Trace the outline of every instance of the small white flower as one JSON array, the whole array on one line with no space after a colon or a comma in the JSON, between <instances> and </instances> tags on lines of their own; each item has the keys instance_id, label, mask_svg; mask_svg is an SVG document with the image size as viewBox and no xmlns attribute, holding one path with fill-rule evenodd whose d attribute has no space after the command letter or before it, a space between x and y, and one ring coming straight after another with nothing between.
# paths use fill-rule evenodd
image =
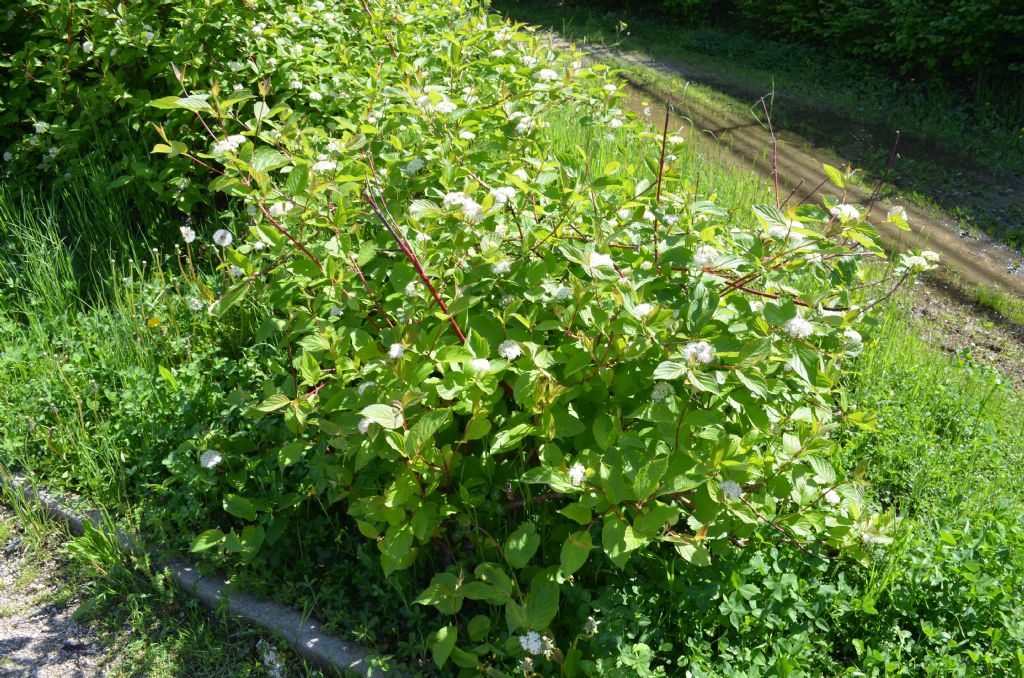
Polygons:
<instances>
[{"instance_id":1,"label":"small white flower","mask_svg":"<svg viewBox=\"0 0 1024 678\"><path fill-rule=\"evenodd\" d=\"M476 134L471 131L465 130L459 133L459 137L464 140L470 141L476 138Z\"/></svg>"},{"instance_id":2,"label":"small white flower","mask_svg":"<svg viewBox=\"0 0 1024 678\"><path fill-rule=\"evenodd\" d=\"M262 251L265 247L266 246L264 242L260 241L256 241L252 246L257 251Z\"/></svg>"},{"instance_id":3,"label":"small white flower","mask_svg":"<svg viewBox=\"0 0 1024 678\"><path fill-rule=\"evenodd\" d=\"M535 631L529 631L527 634L519 636L519 641L523 649L531 655L538 656L543 653L543 644L541 635Z\"/></svg>"},{"instance_id":4,"label":"small white flower","mask_svg":"<svg viewBox=\"0 0 1024 678\"><path fill-rule=\"evenodd\" d=\"M498 58L504 57L507 54L505 50L500 49L496 49L491 52L491 56Z\"/></svg>"},{"instance_id":5,"label":"small white flower","mask_svg":"<svg viewBox=\"0 0 1024 678\"><path fill-rule=\"evenodd\" d=\"M203 452L200 458L200 464L203 469L211 469L217 466L223 461L223 456L217 451L212 449L208 449Z\"/></svg>"},{"instance_id":6,"label":"small white flower","mask_svg":"<svg viewBox=\"0 0 1024 678\"><path fill-rule=\"evenodd\" d=\"M674 389L671 383L663 381L655 383L653 390L652 388L651 398L653 402L661 402L670 396L674 394Z\"/></svg>"},{"instance_id":7,"label":"small white flower","mask_svg":"<svg viewBox=\"0 0 1024 678\"><path fill-rule=\"evenodd\" d=\"M238 278L244 274L244 270L235 265L231 265L229 269L229 273L232 278Z\"/></svg>"},{"instance_id":8,"label":"small white flower","mask_svg":"<svg viewBox=\"0 0 1024 678\"><path fill-rule=\"evenodd\" d=\"M692 364L708 364L713 362L716 353L714 347L707 342L703 341L689 342L683 349L682 354L687 361Z\"/></svg>"},{"instance_id":9,"label":"small white flower","mask_svg":"<svg viewBox=\"0 0 1024 678\"><path fill-rule=\"evenodd\" d=\"M530 657L524 657L520 663L520 668L524 674L531 674L534 670L534 660Z\"/></svg>"},{"instance_id":10,"label":"small white flower","mask_svg":"<svg viewBox=\"0 0 1024 678\"><path fill-rule=\"evenodd\" d=\"M673 135L667 138L667 142L673 145L677 145L681 144L685 142L685 138L681 136L677 135Z\"/></svg>"},{"instance_id":11,"label":"small white flower","mask_svg":"<svg viewBox=\"0 0 1024 678\"><path fill-rule=\"evenodd\" d=\"M404 289L406 296L410 297L414 297L418 296L419 292L417 285L417 281L413 280L408 283L407 284Z\"/></svg>"},{"instance_id":12,"label":"small white flower","mask_svg":"<svg viewBox=\"0 0 1024 678\"><path fill-rule=\"evenodd\" d=\"M636 318L641 319L645 317L651 313L654 309L653 305L646 303L642 303L634 306L632 313Z\"/></svg>"},{"instance_id":13,"label":"small white flower","mask_svg":"<svg viewBox=\"0 0 1024 678\"><path fill-rule=\"evenodd\" d=\"M503 204L514 199L516 193L516 189L512 187L497 187L492 192L495 202Z\"/></svg>"},{"instance_id":14,"label":"small white flower","mask_svg":"<svg viewBox=\"0 0 1024 678\"><path fill-rule=\"evenodd\" d=\"M403 357L405 350L403 346L399 343L393 343L389 348L389 352L388 354L391 359L397 360Z\"/></svg>"},{"instance_id":15,"label":"small white flower","mask_svg":"<svg viewBox=\"0 0 1024 678\"><path fill-rule=\"evenodd\" d=\"M855 220L860 218L860 211L856 206L844 203L840 203L831 209L830 213L833 217L838 218L845 222L846 221Z\"/></svg>"},{"instance_id":16,"label":"small white flower","mask_svg":"<svg viewBox=\"0 0 1024 678\"><path fill-rule=\"evenodd\" d=\"M188 305L191 310L196 311L201 311L204 307L204 303L200 299L193 297L188 300Z\"/></svg>"},{"instance_id":17,"label":"small white flower","mask_svg":"<svg viewBox=\"0 0 1024 678\"><path fill-rule=\"evenodd\" d=\"M850 341L858 343L862 343L862 337L858 331L853 328L847 328L844 332L844 337Z\"/></svg>"},{"instance_id":18,"label":"small white flower","mask_svg":"<svg viewBox=\"0 0 1024 678\"><path fill-rule=\"evenodd\" d=\"M244 88L242 84L236 84L232 86L233 91L239 92L237 91L242 91L243 89Z\"/></svg>"},{"instance_id":19,"label":"small white flower","mask_svg":"<svg viewBox=\"0 0 1024 678\"><path fill-rule=\"evenodd\" d=\"M599 621L598 623L593 616L588 616L584 628L584 634L589 636L593 636L597 633Z\"/></svg>"},{"instance_id":20,"label":"small white flower","mask_svg":"<svg viewBox=\"0 0 1024 678\"><path fill-rule=\"evenodd\" d=\"M622 120L618 118L613 118L608 122L609 126L613 129L618 129L624 124Z\"/></svg>"},{"instance_id":21,"label":"small white flower","mask_svg":"<svg viewBox=\"0 0 1024 678\"><path fill-rule=\"evenodd\" d=\"M222 155L235 152L241 145L245 143L246 139L242 134L229 135L226 139L217 142L212 149L212 155Z\"/></svg>"},{"instance_id":22,"label":"small white flower","mask_svg":"<svg viewBox=\"0 0 1024 678\"><path fill-rule=\"evenodd\" d=\"M428 242L432 240L431 236L424 232L418 232L415 237L416 241L421 242Z\"/></svg>"},{"instance_id":23,"label":"small white flower","mask_svg":"<svg viewBox=\"0 0 1024 678\"><path fill-rule=\"evenodd\" d=\"M268 210L269 214L273 217L278 218L283 216L292 208L292 204L287 202L278 202L271 205Z\"/></svg>"},{"instance_id":24,"label":"small white flower","mask_svg":"<svg viewBox=\"0 0 1024 678\"><path fill-rule=\"evenodd\" d=\"M304 85L301 81L295 80L290 83L290 87L294 90L299 90L303 89Z\"/></svg>"},{"instance_id":25,"label":"small white flower","mask_svg":"<svg viewBox=\"0 0 1024 678\"><path fill-rule=\"evenodd\" d=\"M36 134L42 134L47 132L50 126L47 122L39 121L35 122L33 126Z\"/></svg>"},{"instance_id":26,"label":"small white flower","mask_svg":"<svg viewBox=\"0 0 1024 678\"><path fill-rule=\"evenodd\" d=\"M613 93L617 92L618 89L616 85L610 83L603 86L604 91L608 92L609 93Z\"/></svg>"},{"instance_id":27,"label":"small white flower","mask_svg":"<svg viewBox=\"0 0 1024 678\"><path fill-rule=\"evenodd\" d=\"M762 313L764 308L764 303L760 301L754 301L750 303L751 311L756 314Z\"/></svg>"},{"instance_id":28,"label":"small white flower","mask_svg":"<svg viewBox=\"0 0 1024 678\"><path fill-rule=\"evenodd\" d=\"M453 113L457 108L456 104L448 100L442 100L433 105L433 110L436 112L445 115Z\"/></svg>"},{"instance_id":29,"label":"small white flower","mask_svg":"<svg viewBox=\"0 0 1024 678\"><path fill-rule=\"evenodd\" d=\"M693 262L695 266L702 268L713 263L718 259L719 255L718 251L713 246L705 245L697 249L694 255Z\"/></svg>"},{"instance_id":30,"label":"small white flower","mask_svg":"<svg viewBox=\"0 0 1024 678\"><path fill-rule=\"evenodd\" d=\"M830 488L824 495L824 497L829 504L834 506L840 504L841 498L838 492L834 488Z\"/></svg>"},{"instance_id":31,"label":"small white flower","mask_svg":"<svg viewBox=\"0 0 1024 678\"><path fill-rule=\"evenodd\" d=\"M738 483L731 480L727 480L720 483L720 489L725 497L730 500L738 500L742 495L742 490Z\"/></svg>"},{"instance_id":32,"label":"small white flower","mask_svg":"<svg viewBox=\"0 0 1024 678\"><path fill-rule=\"evenodd\" d=\"M337 166L335 162L328 160L320 160L313 165L312 168L313 172L318 173L325 173L334 171Z\"/></svg>"},{"instance_id":33,"label":"small white flower","mask_svg":"<svg viewBox=\"0 0 1024 678\"><path fill-rule=\"evenodd\" d=\"M180 228L180 232L184 241L188 244L190 244L196 240L196 234L192 227L184 226Z\"/></svg>"},{"instance_id":34,"label":"small white flower","mask_svg":"<svg viewBox=\"0 0 1024 678\"><path fill-rule=\"evenodd\" d=\"M904 255L901 259L901 263L903 266L911 271L922 271L927 270L930 266L929 261L922 256L916 255Z\"/></svg>"},{"instance_id":35,"label":"small white flower","mask_svg":"<svg viewBox=\"0 0 1024 678\"><path fill-rule=\"evenodd\" d=\"M489 360L485 358L478 358L471 360L469 364L470 370L476 373L485 373L489 371L491 366Z\"/></svg>"},{"instance_id":36,"label":"small white flower","mask_svg":"<svg viewBox=\"0 0 1024 678\"><path fill-rule=\"evenodd\" d=\"M498 350L499 356L508 361L513 361L522 355L522 349L516 341L512 340L506 340L500 344Z\"/></svg>"},{"instance_id":37,"label":"small white flower","mask_svg":"<svg viewBox=\"0 0 1024 678\"><path fill-rule=\"evenodd\" d=\"M933 251L927 250L922 251L920 256L930 263L938 263L940 260L940 255Z\"/></svg>"},{"instance_id":38,"label":"small white flower","mask_svg":"<svg viewBox=\"0 0 1024 678\"><path fill-rule=\"evenodd\" d=\"M530 132L534 126L534 121L529 115L524 115L519 118L515 130L517 134L524 135Z\"/></svg>"},{"instance_id":39,"label":"small white flower","mask_svg":"<svg viewBox=\"0 0 1024 678\"><path fill-rule=\"evenodd\" d=\"M557 300L565 300L572 296L572 289L567 286L561 285L553 291L553 297Z\"/></svg>"},{"instance_id":40,"label":"small white flower","mask_svg":"<svg viewBox=\"0 0 1024 678\"><path fill-rule=\"evenodd\" d=\"M309 98L313 101L321 101L322 99L322 95L318 92L314 91L309 93Z\"/></svg>"},{"instance_id":41,"label":"small white flower","mask_svg":"<svg viewBox=\"0 0 1024 678\"><path fill-rule=\"evenodd\" d=\"M507 260L503 260L494 264L491 268L493 273L496 275L502 275L506 274L510 271L511 267L511 263Z\"/></svg>"},{"instance_id":42,"label":"small white flower","mask_svg":"<svg viewBox=\"0 0 1024 678\"><path fill-rule=\"evenodd\" d=\"M591 268L608 267L614 267L614 262L610 255L595 252L591 252L589 258L589 265Z\"/></svg>"},{"instance_id":43,"label":"small white flower","mask_svg":"<svg viewBox=\"0 0 1024 678\"><path fill-rule=\"evenodd\" d=\"M785 323L784 327L784 331L792 337L798 339L803 339L813 334L814 329L810 322L801 317L797 316Z\"/></svg>"},{"instance_id":44,"label":"small white flower","mask_svg":"<svg viewBox=\"0 0 1024 678\"><path fill-rule=\"evenodd\" d=\"M425 163L422 158L416 157L411 160L406 164L405 171L407 175L413 175L419 172L423 167Z\"/></svg>"},{"instance_id":45,"label":"small white flower","mask_svg":"<svg viewBox=\"0 0 1024 678\"><path fill-rule=\"evenodd\" d=\"M92 53L94 49L94 46L92 42L88 40L82 41L82 50L87 54Z\"/></svg>"},{"instance_id":46,"label":"small white flower","mask_svg":"<svg viewBox=\"0 0 1024 678\"><path fill-rule=\"evenodd\" d=\"M59 148L55 146L51 146L47 151L49 156L51 157L55 157L59 152Z\"/></svg>"},{"instance_id":47,"label":"small white flower","mask_svg":"<svg viewBox=\"0 0 1024 678\"><path fill-rule=\"evenodd\" d=\"M512 172L512 175L515 176L524 182L529 182L529 177L525 169L520 168Z\"/></svg>"},{"instance_id":48,"label":"small white flower","mask_svg":"<svg viewBox=\"0 0 1024 678\"><path fill-rule=\"evenodd\" d=\"M370 420L366 418L362 418L358 423L358 429L361 434L366 434L369 430L371 424Z\"/></svg>"},{"instance_id":49,"label":"small white flower","mask_svg":"<svg viewBox=\"0 0 1024 678\"><path fill-rule=\"evenodd\" d=\"M907 213L904 207L900 206L893 206L888 211L887 216L887 220L891 222L895 220L906 222L908 219Z\"/></svg>"},{"instance_id":50,"label":"small white flower","mask_svg":"<svg viewBox=\"0 0 1024 678\"><path fill-rule=\"evenodd\" d=\"M545 68L540 70L536 73L538 78L543 81L550 81L558 79L558 74L552 69Z\"/></svg>"},{"instance_id":51,"label":"small white flower","mask_svg":"<svg viewBox=\"0 0 1024 678\"><path fill-rule=\"evenodd\" d=\"M231 245L233 241L233 236L230 231L223 229L218 229L213 235L213 240L215 244L221 247L227 247Z\"/></svg>"}]
</instances>

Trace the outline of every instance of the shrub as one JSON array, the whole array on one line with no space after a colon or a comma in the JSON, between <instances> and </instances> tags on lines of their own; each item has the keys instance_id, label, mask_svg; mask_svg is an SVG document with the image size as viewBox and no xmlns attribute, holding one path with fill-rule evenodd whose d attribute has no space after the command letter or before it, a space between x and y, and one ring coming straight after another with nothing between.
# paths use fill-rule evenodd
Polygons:
<instances>
[{"instance_id":1,"label":"shrub","mask_svg":"<svg viewBox=\"0 0 1024 678\"><path fill-rule=\"evenodd\" d=\"M215 233L181 233L211 245L220 275L215 284L195 284L195 303L220 319L216 331L233 332L253 350L236 356L248 369L212 365L243 381L226 399L215 388L194 416L218 418L172 435L186 439L163 461L169 475L158 491L221 498L192 549L245 564L257 559L314 509L347 514L377 546L385 575L420 564L434 575L417 601L451 618L428 642L435 662L473 669L520 660L526 669L571 675L602 670L583 652L594 631L581 615L576 634L554 621L573 586L592 583L607 559L622 570L640 550L672 555L687 567L705 566L765 530L808 554L837 551L864 558L863 540L884 540L885 519L867 512L858 490L830 465L842 365L872 325L863 313L864 256L884 254L856 205L756 206L757 227L739 227L715 201L693 195L669 152L595 165L593 145L559 153L545 128L553 110L568 111L605 143L647 132L618 108L618 88L593 69L553 53L464 1L443 7L393 2L316 4L294 10L273 1L233 14L215 5L154 5L153 43L166 39L166 61L137 54L139 80L171 69L177 82L152 99L142 83L131 99L149 103L132 122L161 117L153 152L174 160L156 173L178 205L214 204L224 221ZM94 105L63 113L66 98L42 96L51 129L74 134ZM97 9L91 58L127 25ZM117 97L103 85L83 86L104 67L81 62L78 99ZM157 370L173 396L184 377L202 368L191 362ZM25 2L19 9L63 28L58 11ZM930 267L922 257L906 257L900 274ZM199 177L212 177L206 198Z\"/></svg>"}]
</instances>

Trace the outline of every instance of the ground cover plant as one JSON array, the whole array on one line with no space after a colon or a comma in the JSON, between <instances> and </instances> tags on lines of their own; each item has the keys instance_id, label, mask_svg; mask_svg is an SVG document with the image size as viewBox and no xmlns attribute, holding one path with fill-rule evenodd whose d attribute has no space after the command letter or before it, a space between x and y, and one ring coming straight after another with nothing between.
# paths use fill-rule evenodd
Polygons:
<instances>
[{"instance_id":1,"label":"ground cover plant","mask_svg":"<svg viewBox=\"0 0 1024 678\"><path fill-rule=\"evenodd\" d=\"M838 202L784 209L772 195L752 206L740 190L723 197L690 175L684 139L645 126L620 109L618 88L603 70L551 52L472 3L394 3L315 3L295 10L269 2L196 17L232 32L224 58L162 63L166 87L133 108L133 120L149 120L155 161L138 169L169 205L197 209L172 240L118 259L84 292L75 267L95 268L94 243L67 240L89 213L51 224L10 191L0 218L11 253L3 267L0 374L17 387L5 396L3 462L98 499L167 541L322 615L387 633L390 650L410 659L428 654L441 673L514 671L543 675L656 675L674 665L714 672L820 670L840 658L885 665L897 660L883 631L860 635L861 649L806 638L807 652L785 640L801 622L832 629L825 599L839 589L857 621L872 610L870 577L842 587L829 582L857 562L879 564L877 547L899 535L898 502L866 494L840 444L872 421L847 395L843 374L878 326L867 308L892 285L932 266L928 253L899 256L881 277L863 261L883 254L859 207ZM168 53L197 56L207 35L170 9L156 12L144 40L166 36ZM90 29L85 55L104 53L110 33L144 19L87 7L70 25ZM62 28L51 45L65 44L69 15L24 2L18 10ZM677 598L699 592L721 613L703 625ZM727 629L764 634L760 647L709 640ZM84 56L75 82L92 96L105 96ZM59 166L62 157L19 148L19 162ZM675 639L645 632L655 619L641 600L655 604ZM1013 643L993 644L992 661L1006 666ZM982 611L988 620L1006 612L1002 595ZM114 175L132 169L127 152L114 158ZM24 106L68 105L44 93ZM384 605L396 609L385 622L369 613ZM66 125L67 138L86 139L77 122ZM774 570L778 585L754 581Z\"/></svg>"}]
</instances>

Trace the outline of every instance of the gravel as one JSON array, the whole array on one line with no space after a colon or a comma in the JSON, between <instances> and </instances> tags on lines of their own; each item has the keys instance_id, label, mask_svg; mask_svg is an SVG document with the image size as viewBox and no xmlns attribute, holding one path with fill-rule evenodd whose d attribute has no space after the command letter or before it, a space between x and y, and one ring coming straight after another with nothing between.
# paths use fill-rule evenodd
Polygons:
<instances>
[{"instance_id":1,"label":"gravel","mask_svg":"<svg viewBox=\"0 0 1024 678\"><path fill-rule=\"evenodd\" d=\"M57 561L42 554L28 551L15 528L0 545L0 674L6 678L75 678L106 675L107 662L104 648L88 630L73 619L73 613L80 602L76 596L61 595L60 591L64 584ZM16 524L11 513L6 507L0 506L0 523Z\"/></svg>"}]
</instances>

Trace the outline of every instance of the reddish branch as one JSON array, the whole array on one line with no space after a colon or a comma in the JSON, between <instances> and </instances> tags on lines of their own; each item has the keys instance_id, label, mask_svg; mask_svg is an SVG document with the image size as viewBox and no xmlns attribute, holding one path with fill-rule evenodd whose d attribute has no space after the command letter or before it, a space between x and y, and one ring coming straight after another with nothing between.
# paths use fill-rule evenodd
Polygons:
<instances>
[{"instance_id":1,"label":"reddish branch","mask_svg":"<svg viewBox=\"0 0 1024 678\"><path fill-rule=\"evenodd\" d=\"M398 232L396 228L389 222L368 188L365 192L364 196L379 219L395 241L403 253L413 266L421 280L427 287L437 304L448 317L453 328L462 343L466 343L466 337L453 314L450 314L447 306L426 274L418 258L406 241Z\"/></svg>"}]
</instances>

